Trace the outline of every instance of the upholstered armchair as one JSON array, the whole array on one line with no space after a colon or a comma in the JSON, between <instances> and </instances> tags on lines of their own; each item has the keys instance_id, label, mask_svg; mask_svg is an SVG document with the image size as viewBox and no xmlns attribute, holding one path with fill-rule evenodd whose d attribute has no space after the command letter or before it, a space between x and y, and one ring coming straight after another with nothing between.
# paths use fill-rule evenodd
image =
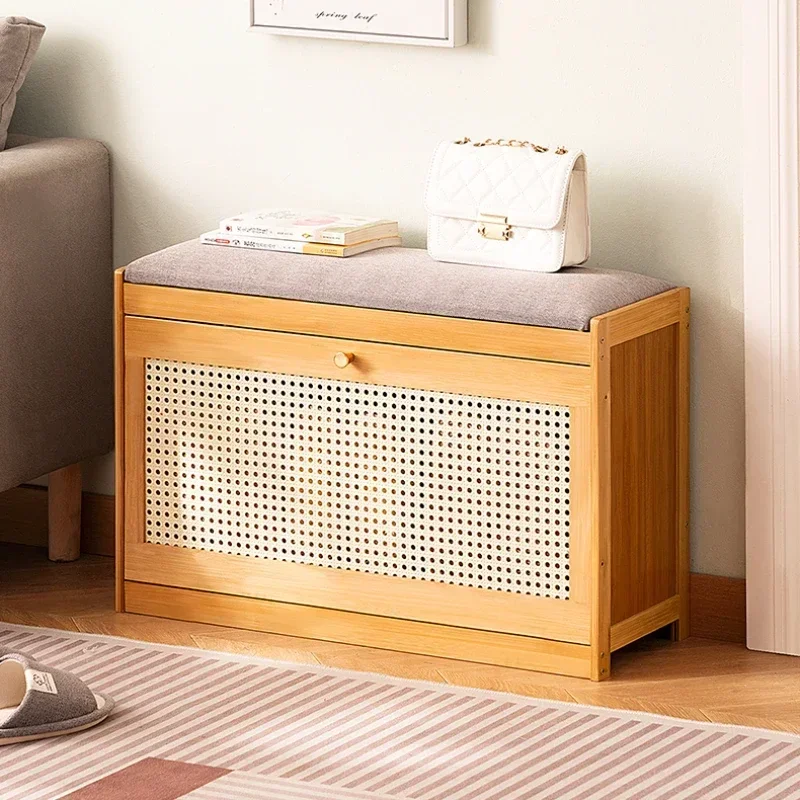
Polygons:
<instances>
[{"instance_id":1,"label":"upholstered armchair","mask_svg":"<svg viewBox=\"0 0 800 800\"><path fill-rule=\"evenodd\" d=\"M45 474L50 473L50 555L53 560L72 560L78 556L80 543L81 460L110 451L113 446L113 389L111 212L109 154L99 142L62 138L43 140L11 135L5 150L0 151L0 491Z\"/></svg>"}]
</instances>

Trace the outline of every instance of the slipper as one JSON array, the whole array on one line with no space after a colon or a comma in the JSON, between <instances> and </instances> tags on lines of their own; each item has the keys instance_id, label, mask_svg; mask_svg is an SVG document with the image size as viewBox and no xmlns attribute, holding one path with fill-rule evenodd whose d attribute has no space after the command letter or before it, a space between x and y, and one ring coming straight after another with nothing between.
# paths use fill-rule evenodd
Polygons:
<instances>
[{"instance_id":1,"label":"slipper","mask_svg":"<svg viewBox=\"0 0 800 800\"><path fill-rule=\"evenodd\" d=\"M79 679L67 672L43 666L29 657L18 653L0 654L0 745L29 741L77 732L94 726L106 719L114 708L114 701L105 695L94 693Z\"/></svg>"},{"instance_id":2,"label":"slipper","mask_svg":"<svg viewBox=\"0 0 800 800\"><path fill-rule=\"evenodd\" d=\"M28 654L10 647L0 645L0 658L13 653L16 654L25 656L26 658L30 658Z\"/></svg>"}]
</instances>

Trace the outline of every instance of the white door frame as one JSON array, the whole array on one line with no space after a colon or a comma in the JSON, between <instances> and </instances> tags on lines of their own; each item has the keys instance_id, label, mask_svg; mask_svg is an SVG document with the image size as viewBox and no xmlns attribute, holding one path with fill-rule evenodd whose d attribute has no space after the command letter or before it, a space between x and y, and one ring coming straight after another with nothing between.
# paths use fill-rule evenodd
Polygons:
<instances>
[{"instance_id":1,"label":"white door frame","mask_svg":"<svg viewBox=\"0 0 800 800\"><path fill-rule=\"evenodd\" d=\"M798 200L798 0L743 0L743 64L744 138L743 171L744 209L745 373L747 432L747 616L748 646L753 649L800 654L800 264Z\"/></svg>"}]
</instances>

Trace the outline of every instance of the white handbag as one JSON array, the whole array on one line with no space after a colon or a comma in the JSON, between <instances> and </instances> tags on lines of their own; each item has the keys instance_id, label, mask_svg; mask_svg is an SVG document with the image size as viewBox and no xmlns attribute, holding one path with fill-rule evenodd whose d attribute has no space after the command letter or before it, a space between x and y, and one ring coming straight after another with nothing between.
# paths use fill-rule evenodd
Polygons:
<instances>
[{"instance_id":1,"label":"white handbag","mask_svg":"<svg viewBox=\"0 0 800 800\"><path fill-rule=\"evenodd\" d=\"M475 142L465 139L442 142L435 152L428 179L425 204L429 214L428 251L435 260L554 273L563 267L583 264L590 257L590 230L586 160L582 151L552 150L524 141L499 139Z\"/></svg>"}]
</instances>

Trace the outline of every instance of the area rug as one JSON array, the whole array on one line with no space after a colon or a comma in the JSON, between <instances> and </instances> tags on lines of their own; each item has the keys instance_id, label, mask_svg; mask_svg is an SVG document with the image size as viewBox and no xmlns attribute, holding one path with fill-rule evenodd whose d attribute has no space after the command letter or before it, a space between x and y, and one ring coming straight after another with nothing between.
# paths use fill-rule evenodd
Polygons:
<instances>
[{"instance_id":1,"label":"area rug","mask_svg":"<svg viewBox=\"0 0 800 800\"><path fill-rule=\"evenodd\" d=\"M96 690L112 695L118 703L114 715L99 727L71 736L0 748L0 799L5 800L178 800L479 800L693 800L800 799L800 736L525 698L512 695L118 639L0 624L0 645L22 649L46 664L73 671Z\"/></svg>"}]
</instances>

